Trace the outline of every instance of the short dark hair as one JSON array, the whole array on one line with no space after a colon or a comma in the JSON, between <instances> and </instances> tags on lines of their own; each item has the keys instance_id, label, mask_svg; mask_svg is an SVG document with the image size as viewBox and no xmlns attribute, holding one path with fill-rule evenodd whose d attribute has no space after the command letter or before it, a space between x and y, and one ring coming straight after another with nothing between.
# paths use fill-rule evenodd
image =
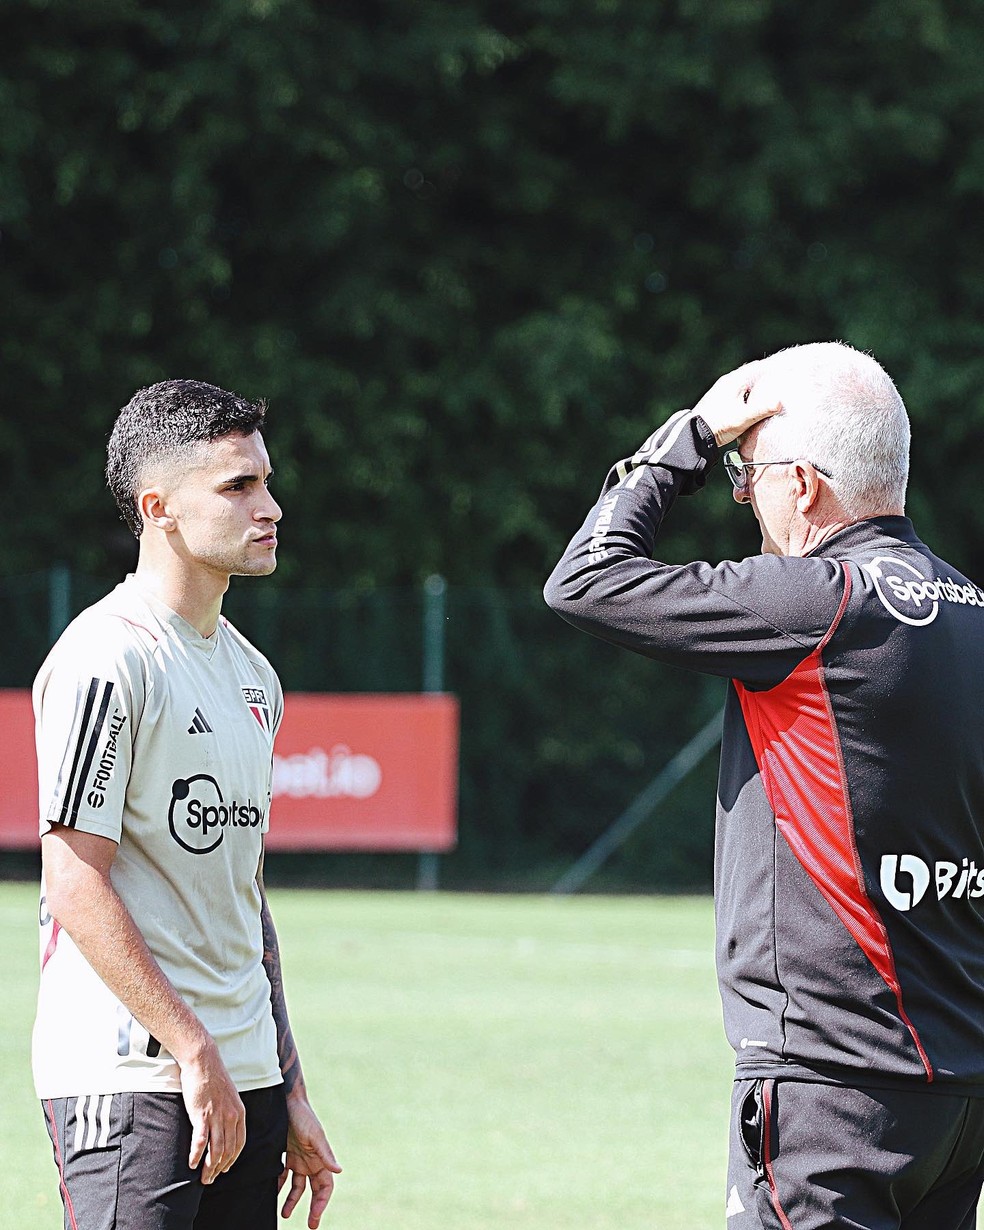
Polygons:
<instances>
[{"instance_id":1,"label":"short dark hair","mask_svg":"<svg viewBox=\"0 0 984 1230\"><path fill-rule=\"evenodd\" d=\"M120 411L109 438L107 452L106 478L124 521L136 537L140 537L143 525L137 501L147 463L173 455L188 445L232 435L248 436L263 428L266 411L265 401L254 402L210 384L192 380L168 380L139 390Z\"/></svg>"}]
</instances>

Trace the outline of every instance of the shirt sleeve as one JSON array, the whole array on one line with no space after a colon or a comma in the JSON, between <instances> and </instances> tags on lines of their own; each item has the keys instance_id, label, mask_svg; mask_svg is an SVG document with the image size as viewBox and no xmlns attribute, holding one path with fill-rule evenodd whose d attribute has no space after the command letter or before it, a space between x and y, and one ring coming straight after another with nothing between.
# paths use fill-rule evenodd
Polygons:
<instances>
[{"instance_id":1,"label":"shirt sleeve","mask_svg":"<svg viewBox=\"0 0 984 1230\"><path fill-rule=\"evenodd\" d=\"M40 832L42 836L57 824L120 841L126 790L130 773L135 732L143 702L143 676L138 658L124 646L114 649L102 637L88 638L73 626L51 652L35 683L34 700L38 768Z\"/></svg>"},{"instance_id":2,"label":"shirt sleeve","mask_svg":"<svg viewBox=\"0 0 984 1230\"><path fill-rule=\"evenodd\" d=\"M283 719L285 706L284 695L279 678L271 667L272 683L271 693L272 697L272 731L274 739L278 733Z\"/></svg>"},{"instance_id":3,"label":"shirt sleeve","mask_svg":"<svg viewBox=\"0 0 984 1230\"><path fill-rule=\"evenodd\" d=\"M739 562L668 564L653 558L657 536L664 517L679 495L698 492L719 453L710 430L700 417L685 409L670 418L632 457L613 466L599 497L550 576L544 591L548 605L574 626L656 660L715 675L738 679L754 689L775 686L820 644L837 615L845 586L843 567L836 560L820 557L796 558L762 555Z\"/></svg>"},{"instance_id":4,"label":"shirt sleeve","mask_svg":"<svg viewBox=\"0 0 984 1230\"><path fill-rule=\"evenodd\" d=\"M273 799L275 758L274 754L275 740L283 720L285 706L283 690L279 678L274 670L270 666L271 728L271 752L268 770L267 789L267 808L261 830L265 835L270 830Z\"/></svg>"}]
</instances>

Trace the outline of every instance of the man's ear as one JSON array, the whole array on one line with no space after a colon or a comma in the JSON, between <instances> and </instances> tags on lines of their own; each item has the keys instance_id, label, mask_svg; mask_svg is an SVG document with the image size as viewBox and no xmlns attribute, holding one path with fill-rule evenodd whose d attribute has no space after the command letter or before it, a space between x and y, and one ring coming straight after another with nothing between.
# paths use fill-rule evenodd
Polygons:
<instances>
[{"instance_id":1,"label":"man's ear","mask_svg":"<svg viewBox=\"0 0 984 1230\"><path fill-rule=\"evenodd\" d=\"M176 521L169 511L163 492L157 488L149 488L140 492L137 501L141 515L145 523L165 532L171 532L176 526Z\"/></svg>"},{"instance_id":2,"label":"man's ear","mask_svg":"<svg viewBox=\"0 0 984 1230\"><path fill-rule=\"evenodd\" d=\"M793 473L796 490L796 509L802 515L806 515L815 506L821 490L821 485L814 467L808 463L798 461L793 464Z\"/></svg>"}]
</instances>

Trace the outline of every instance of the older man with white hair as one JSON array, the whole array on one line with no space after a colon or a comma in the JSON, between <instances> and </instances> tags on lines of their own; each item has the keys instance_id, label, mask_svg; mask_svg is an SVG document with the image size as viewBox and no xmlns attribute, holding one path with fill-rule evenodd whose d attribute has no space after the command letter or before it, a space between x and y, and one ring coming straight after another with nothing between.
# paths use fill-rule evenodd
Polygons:
<instances>
[{"instance_id":1,"label":"older man with white hair","mask_svg":"<svg viewBox=\"0 0 984 1230\"><path fill-rule=\"evenodd\" d=\"M611 468L600 497L546 584L546 601L573 625L649 657L729 679L718 793L715 874L718 970L727 1032L736 1054L726 1215L729 1227L973 1230L984 1171L984 591L922 543L904 511L910 433L905 407L891 379L874 359L840 343L817 343L789 349L724 375L694 407L674 414L631 458ZM739 503L750 503L762 533L762 554L739 562L668 564L653 559L656 535L676 496L696 492L720 457Z\"/></svg>"}]
</instances>

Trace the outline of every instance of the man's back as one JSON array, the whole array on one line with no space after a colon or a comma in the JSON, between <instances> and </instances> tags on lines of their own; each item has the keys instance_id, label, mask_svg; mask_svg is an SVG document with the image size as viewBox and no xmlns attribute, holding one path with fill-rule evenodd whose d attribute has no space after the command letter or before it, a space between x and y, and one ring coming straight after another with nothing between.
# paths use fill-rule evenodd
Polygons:
<instances>
[{"instance_id":1,"label":"man's back","mask_svg":"<svg viewBox=\"0 0 984 1230\"><path fill-rule=\"evenodd\" d=\"M984 592L927 550L904 517L862 521L825 542L818 553L843 569L843 598L828 630L810 646L808 629L786 628L804 640L804 658L779 679L741 683L741 644L737 645L719 792L717 876L718 953L728 1029L742 1076L803 1072L984 1084L984 1041L979 1020L984 997L984 662ZM811 561L790 559L776 563L808 605ZM779 622L791 604L762 597L762 617Z\"/></svg>"}]
</instances>

